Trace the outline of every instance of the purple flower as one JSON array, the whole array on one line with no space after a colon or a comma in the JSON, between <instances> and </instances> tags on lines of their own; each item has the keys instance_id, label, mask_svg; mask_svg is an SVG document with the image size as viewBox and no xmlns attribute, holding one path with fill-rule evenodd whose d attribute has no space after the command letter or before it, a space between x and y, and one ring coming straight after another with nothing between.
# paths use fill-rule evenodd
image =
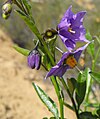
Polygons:
<instances>
[{"instance_id":1,"label":"purple flower","mask_svg":"<svg viewBox=\"0 0 100 119\"><path fill-rule=\"evenodd\" d=\"M57 27L58 33L58 34L60 37L62 41L70 52L72 50L75 48L76 44L76 42L81 42L79 41L84 42L89 42L85 37L86 31L85 33L85 28L83 26L83 18L86 13L86 11L82 11L77 13L78 14L74 14L71 10L72 6L70 6L64 15L60 23L59 23Z\"/></svg>"},{"instance_id":2,"label":"purple flower","mask_svg":"<svg viewBox=\"0 0 100 119\"><path fill-rule=\"evenodd\" d=\"M45 79L48 77L53 76L51 75L62 77L66 71L66 70L74 68L77 64L81 54L83 50L87 47L89 43L87 43L87 44L79 48L73 52L69 52L69 51L64 53L61 58L59 62L56 64L58 65L56 65L50 69L50 70L46 76Z\"/></svg>"},{"instance_id":3,"label":"purple flower","mask_svg":"<svg viewBox=\"0 0 100 119\"><path fill-rule=\"evenodd\" d=\"M33 69L34 69L34 68L38 70L40 68L41 62L41 56L38 51L38 50L35 49L33 50L29 53L28 57L27 61L28 59L28 66Z\"/></svg>"}]
</instances>

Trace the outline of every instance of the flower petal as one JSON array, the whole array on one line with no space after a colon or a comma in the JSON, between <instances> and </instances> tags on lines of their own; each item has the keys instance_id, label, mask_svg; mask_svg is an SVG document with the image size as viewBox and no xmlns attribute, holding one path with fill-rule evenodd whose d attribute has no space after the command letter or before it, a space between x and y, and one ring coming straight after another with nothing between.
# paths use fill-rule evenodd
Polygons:
<instances>
[{"instance_id":1,"label":"flower petal","mask_svg":"<svg viewBox=\"0 0 100 119\"><path fill-rule=\"evenodd\" d=\"M73 40L69 37L67 38L62 35L59 35L62 41L68 50L70 51L74 49L76 44L74 41L74 37Z\"/></svg>"},{"instance_id":2,"label":"flower petal","mask_svg":"<svg viewBox=\"0 0 100 119\"><path fill-rule=\"evenodd\" d=\"M39 54L36 54L35 63L35 68L38 70L40 67L41 62L41 58Z\"/></svg>"},{"instance_id":3,"label":"flower petal","mask_svg":"<svg viewBox=\"0 0 100 119\"><path fill-rule=\"evenodd\" d=\"M70 51L71 51L75 48L76 44L73 40L69 39L65 41L65 44L69 52Z\"/></svg>"},{"instance_id":4,"label":"flower petal","mask_svg":"<svg viewBox=\"0 0 100 119\"><path fill-rule=\"evenodd\" d=\"M28 64L30 68L34 69L35 67L35 55L29 55L27 61L28 59Z\"/></svg>"},{"instance_id":5,"label":"flower petal","mask_svg":"<svg viewBox=\"0 0 100 119\"><path fill-rule=\"evenodd\" d=\"M69 67L67 66L60 65L62 66L55 65L57 66L52 67L50 71L48 73L45 78L46 79L51 76L53 75L56 76L62 77L66 71Z\"/></svg>"},{"instance_id":6,"label":"flower petal","mask_svg":"<svg viewBox=\"0 0 100 119\"><path fill-rule=\"evenodd\" d=\"M61 22L66 19L70 19L73 18L74 13L71 11L72 7L72 4L65 13L61 21Z\"/></svg>"},{"instance_id":7,"label":"flower petal","mask_svg":"<svg viewBox=\"0 0 100 119\"><path fill-rule=\"evenodd\" d=\"M69 55L69 52L65 52L62 56L60 60L57 64L60 68L61 64L62 66L64 61Z\"/></svg>"},{"instance_id":8,"label":"flower petal","mask_svg":"<svg viewBox=\"0 0 100 119\"><path fill-rule=\"evenodd\" d=\"M74 55L74 57L77 61L77 63L83 50L85 50L85 49L89 44L88 42L87 44L79 48L73 53Z\"/></svg>"},{"instance_id":9,"label":"flower petal","mask_svg":"<svg viewBox=\"0 0 100 119\"><path fill-rule=\"evenodd\" d=\"M57 27L58 27L58 33L61 34L59 32L63 31L67 31L69 26L71 25L67 20L66 18L64 21L59 23Z\"/></svg>"},{"instance_id":10,"label":"flower petal","mask_svg":"<svg viewBox=\"0 0 100 119\"><path fill-rule=\"evenodd\" d=\"M86 11L83 11L79 12L73 16L74 20L73 18L71 22L72 22L72 29L74 27L78 27L83 24L82 21L83 23L83 18L86 13Z\"/></svg>"}]
</instances>

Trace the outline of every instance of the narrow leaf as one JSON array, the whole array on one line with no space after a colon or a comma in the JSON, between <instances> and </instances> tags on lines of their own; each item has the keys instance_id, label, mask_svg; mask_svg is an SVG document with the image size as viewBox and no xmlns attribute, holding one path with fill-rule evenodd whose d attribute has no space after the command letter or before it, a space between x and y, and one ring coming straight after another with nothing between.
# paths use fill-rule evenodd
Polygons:
<instances>
[{"instance_id":1,"label":"narrow leaf","mask_svg":"<svg viewBox=\"0 0 100 119\"><path fill-rule=\"evenodd\" d=\"M57 118L55 119L59 119L59 116L57 107L54 101L49 97L47 95L41 88L34 83L32 83L34 87L34 88L36 91L41 100L46 106L49 110L49 111L53 112L51 113Z\"/></svg>"},{"instance_id":2,"label":"narrow leaf","mask_svg":"<svg viewBox=\"0 0 100 119\"><path fill-rule=\"evenodd\" d=\"M89 93L91 80L92 80L90 74L89 75L90 69L88 68L86 68L84 72L83 72L85 76L86 82L86 90L85 101L87 101L88 93Z\"/></svg>"},{"instance_id":3,"label":"narrow leaf","mask_svg":"<svg viewBox=\"0 0 100 119\"><path fill-rule=\"evenodd\" d=\"M94 72L91 71L90 73L91 77L99 83L100 83L100 73Z\"/></svg>"},{"instance_id":4,"label":"narrow leaf","mask_svg":"<svg viewBox=\"0 0 100 119\"><path fill-rule=\"evenodd\" d=\"M87 107L95 108L99 108L99 104L97 103L85 103L83 104Z\"/></svg>"},{"instance_id":5,"label":"narrow leaf","mask_svg":"<svg viewBox=\"0 0 100 119\"><path fill-rule=\"evenodd\" d=\"M91 42L88 47L87 49L89 54L93 57L94 57L94 50L95 52L94 42ZM92 37L89 31L86 33L86 38L91 41L92 41Z\"/></svg>"},{"instance_id":6,"label":"narrow leaf","mask_svg":"<svg viewBox=\"0 0 100 119\"><path fill-rule=\"evenodd\" d=\"M97 111L96 111L100 119L100 104L99 107Z\"/></svg>"},{"instance_id":7,"label":"narrow leaf","mask_svg":"<svg viewBox=\"0 0 100 119\"><path fill-rule=\"evenodd\" d=\"M30 16L31 12L31 6L29 2L29 0L22 0L26 9L27 9L27 11L29 14Z\"/></svg>"},{"instance_id":8,"label":"narrow leaf","mask_svg":"<svg viewBox=\"0 0 100 119\"><path fill-rule=\"evenodd\" d=\"M75 79L73 78L69 78L71 79L67 79L68 87L71 94L73 95L75 89L77 84L75 83L77 83Z\"/></svg>"},{"instance_id":9,"label":"narrow leaf","mask_svg":"<svg viewBox=\"0 0 100 119\"><path fill-rule=\"evenodd\" d=\"M86 35L86 39L87 39L91 41L92 39L92 37L89 31L87 31Z\"/></svg>"},{"instance_id":10,"label":"narrow leaf","mask_svg":"<svg viewBox=\"0 0 100 119\"><path fill-rule=\"evenodd\" d=\"M25 56L28 56L30 52L29 50L22 48L16 45L12 46L14 47L14 49Z\"/></svg>"},{"instance_id":11,"label":"narrow leaf","mask_svg":"<svg viewBox=\"0 0 100 119\"><path fill-rule=\"evenodd\" d=\"M79 74L79 76L77 82L76 90L75 94L77 103L78 104L78 108L79 108L84 99L86 91L86 80L83 80L82 78L82 74Z\"/></svg>"}]
</instances>

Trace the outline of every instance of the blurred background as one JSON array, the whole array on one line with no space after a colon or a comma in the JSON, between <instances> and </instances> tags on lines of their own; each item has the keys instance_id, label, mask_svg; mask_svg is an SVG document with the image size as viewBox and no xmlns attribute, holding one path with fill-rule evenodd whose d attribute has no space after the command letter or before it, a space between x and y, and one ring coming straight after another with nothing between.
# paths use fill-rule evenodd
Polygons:
<instances>
[{"instance_id":1,"label":"blurred background","mask_svg":"<svg viewBox=\"0 0 100 119\"><path fill-rule=\"evenodd\" d=\"M20 46L28 49L32 49L34 45L33 42L34 36L27 26L25 24L21 18L14 12L14 10L17 7L13 5L13 11L9 19L7 20L2 19L1 15L0 16L0 119L40 119L44 117L42 116L49 116L51 115L39 99L33 88L31 84L32 80L39 84L39 86L45 90L54 100L57 100L55 94L51 92L55 92L49 80L45 81L43 80L45 75L44 71L41 69L38 73L36 70L32 70L27 67L27 60L25 57L18 53L12 48L14 43L18 44ZM88 12L87 13L84 20L84 25L87 30L89 30L92 36L96 36L100 37L100 0L30 0L30 1L32 8L32 13L38 27L41 33L43 33L46 29L51 28L56 28L57 25L60 21L63 15L69 6L72 5L72 11L75 13L79 11L85 10ZM68 118L69 119L76 119L76 118L74 113L67 109L66 110L66 114ZM2 13L1 8L4 1L5 0L0 0L0 15L1 13ZM62 48L64 47L60 45L62 43L58 42L58 45ZM96 45L99 47L97 43ZM69 101L69 99L66 100ZM88 60L89 62L89 57Z\"/></svg>"}]
</instances>

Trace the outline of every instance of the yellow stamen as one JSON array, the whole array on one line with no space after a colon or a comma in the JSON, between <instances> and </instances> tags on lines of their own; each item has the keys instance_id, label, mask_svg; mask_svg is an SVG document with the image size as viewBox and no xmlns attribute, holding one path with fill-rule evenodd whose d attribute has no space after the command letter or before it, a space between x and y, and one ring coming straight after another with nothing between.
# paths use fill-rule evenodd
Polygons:
<instances>
[{"instance_id":1,"label":"yellow stamen","mask_svg":"<svg viewBox=\"0 0 100 119\"><path fill-rule=\"evenodd\" d=\"M73 68L77 65L77 61L76 60L73 56L69 56L66 60L65 63L71 67L72 68Z\"/></svg>"},{"instance_id":2,"label":"yellow stamen","mask_svg":"<svg viewBox=\"0 0 100 119\"><path fill-rule=\"evenodd\" d=\"M71 30L73 29L69 27L68 30L69 32L75 34L75 31Z\"/></svg>"}]
</instances>

